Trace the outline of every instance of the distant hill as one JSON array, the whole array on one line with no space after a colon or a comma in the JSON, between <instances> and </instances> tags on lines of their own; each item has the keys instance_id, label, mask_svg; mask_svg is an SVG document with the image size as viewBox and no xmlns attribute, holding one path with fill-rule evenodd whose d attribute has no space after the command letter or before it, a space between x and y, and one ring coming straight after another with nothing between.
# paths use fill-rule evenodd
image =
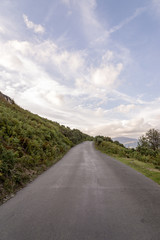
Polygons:
<instances>
[{"instance_id":1,"label":"distant hill","mask_svg":"<svg viewBox=\"0 0 160 240\"><path fill-rule=\"evenodd\" d=\"M0 203L9 193L9 195L13 193L30 181L58 160L73 146L86 140L91 140L92 138L77 129L71 129L52 121L43 118L30 112L25 110L17 105L15 103L11 98L0 92Z\"/></svg>"},{"instance_id":2,"label":"distant hill","mask_svg":"<svg viewBox=\"0 0 160 240\"><path fill-rule=\"evenodd\" d=\"M118 141L124 145L125 147L130 148L136 148L138 143L138 140L135 138L121 137L117 137L112 139L115 141Z\"/></svg>"}]
</instances>

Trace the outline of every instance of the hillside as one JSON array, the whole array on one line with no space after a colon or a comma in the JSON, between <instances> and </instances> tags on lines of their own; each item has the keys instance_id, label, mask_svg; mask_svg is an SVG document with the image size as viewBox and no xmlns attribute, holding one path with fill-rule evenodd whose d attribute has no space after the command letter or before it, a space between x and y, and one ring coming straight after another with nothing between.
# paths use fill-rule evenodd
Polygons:
<instances>
[{"instance_id":1,"label":"hillside","mask_svg":"<svg viewBox=\"0 0 160 240\"><path fill-rule=\"evenodd\" d=\"M136 148L138 143L138 140L134 138L122 137L117 137L112 139L115 141L117 141L121 143L126 147L129 148Z\"/></svg>"},{"instance_id":2,"label":"hillside","mask_svg":"<svg viewBox=\"0 0 160 240\"><path fill-rule=\"evenodd\" d=\"M0 92L0 202L2 202L5 197L13 193L30 181L35 178L35 177L61 158L70 148L77 144L86 140L91 140L92 138L76 129L71 130L69 127L62 126L59 124L43 118L29 112L16 105L12 99Z\"/></svg>"}]
</instances>

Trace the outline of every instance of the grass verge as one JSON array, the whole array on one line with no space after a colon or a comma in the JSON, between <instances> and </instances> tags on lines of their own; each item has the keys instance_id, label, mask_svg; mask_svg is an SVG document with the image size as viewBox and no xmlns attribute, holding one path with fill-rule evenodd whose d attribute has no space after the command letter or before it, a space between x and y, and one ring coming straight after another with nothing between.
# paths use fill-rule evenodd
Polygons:
<instances>
[{"instance_id":1,"label":"grass verge","mask_svg":"<svg viewBox=\"0 0 160 240\"><path fill-rule=\"evenodd\" d=\"M160 171L156 169L152 163L146 163L139 161L135 159L132 159L124 158L116 156L115 158L125 164L131 167L141 173L147 177L151 179L157 183L160 184Z\"/></svg>"},{"instance_id":2,"label":"grass verge","mask_svg":"<svg viewBox=\"0 0 160 240\"><path fill-rule=\"evenodd\" d=\"M100 149L96 146L96 149L99 150L104 153L112 157L113 157L117 160L131 167L141 173L147 177L151 179L155 182L159 184L160 184L160 170L156 169L154 165L155 164L142 162L138 160L133 158L129 158L121 157L116 154L106 153L104 150Z\"/></svg>"}]
</instances>

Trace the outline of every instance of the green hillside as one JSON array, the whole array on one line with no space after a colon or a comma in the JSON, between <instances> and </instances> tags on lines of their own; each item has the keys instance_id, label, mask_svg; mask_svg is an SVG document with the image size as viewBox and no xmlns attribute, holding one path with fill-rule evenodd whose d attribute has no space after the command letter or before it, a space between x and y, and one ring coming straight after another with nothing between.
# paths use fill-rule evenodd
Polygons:
<instances>
[{"instance_id":1,"label":"green hillside","mask_svg":"<svg viewBox=\"0 0 160 240\"><path fill-rule=\"evenodd\" d=\"M62 126L55 122L42 118L23 109L18 106L9 98L1 93L0 96L0 202L2 202L6 196L10 195L29 182L46 169L61 158L70 148L77 144L86 140L92 140L92 138L76 129L71 130L69 127Z\"/></svg>"}]
</instances>

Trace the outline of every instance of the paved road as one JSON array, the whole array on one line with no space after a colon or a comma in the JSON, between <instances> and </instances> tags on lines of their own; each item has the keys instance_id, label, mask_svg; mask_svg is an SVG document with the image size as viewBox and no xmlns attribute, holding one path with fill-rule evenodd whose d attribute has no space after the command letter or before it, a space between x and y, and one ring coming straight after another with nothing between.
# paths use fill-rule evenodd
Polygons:
<instances>
[{"instance_id":1,"label":"paved road","mask_svg":"<svg viewBox=\"0 0 160 240\"><path fill-rule=\"evenodd\" d=\"M16 196L0 207L0 240L160 240L160 188L158 185L137 172L119 162L95 150L92 142L85 142L75 147L68 152L64 158L39 177L32 183L16 194Z\"/></svg>"}]
</instances>

